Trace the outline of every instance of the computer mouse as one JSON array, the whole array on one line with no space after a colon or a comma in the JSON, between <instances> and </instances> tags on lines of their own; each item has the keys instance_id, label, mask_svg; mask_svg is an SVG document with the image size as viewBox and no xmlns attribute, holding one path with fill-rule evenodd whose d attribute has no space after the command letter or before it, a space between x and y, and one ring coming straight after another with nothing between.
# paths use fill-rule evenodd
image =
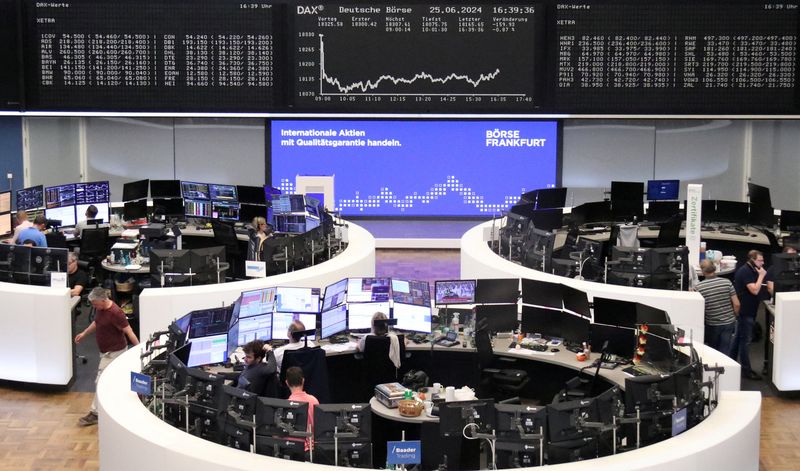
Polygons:
<instances>
[{"instance_id":1,"label":"computer mouse","mask_svg":"<svg viewBox=\"0 0 800 471\"><path fill-rule=\"evenodd\" d=\"M752 235L751 233L751 237L757 237L757 234L753 233Z\"/></svg>"},{"instance_id":2,"label":"computer mouse","mask_svg":"<svg viewBox=\"0 0 800 471\"><path fill-rule=\"evenodd\" d=\"M557 348L553 348L549 351L556 353L554 352L558 352L561 350Z\"/></svg>"}]
</instances>

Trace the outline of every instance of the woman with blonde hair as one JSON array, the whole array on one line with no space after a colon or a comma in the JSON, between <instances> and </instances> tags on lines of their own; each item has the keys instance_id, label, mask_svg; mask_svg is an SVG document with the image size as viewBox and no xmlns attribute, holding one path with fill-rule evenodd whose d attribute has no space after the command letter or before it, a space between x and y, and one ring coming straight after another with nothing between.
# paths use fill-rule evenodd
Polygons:
<instances>
[{"instance_id":1,"label":"woman with blonde hair","mask_svg":"<svg viewBox=\"0 0 800 471\"><path fill-rule=\"evenodd\" d=\"M249 237L247 256L247 260L261 261L261 257L264 242L272 236L273 229L267 224L265 217L257 216L252 220Z\"/></svg>"}]
</instances>

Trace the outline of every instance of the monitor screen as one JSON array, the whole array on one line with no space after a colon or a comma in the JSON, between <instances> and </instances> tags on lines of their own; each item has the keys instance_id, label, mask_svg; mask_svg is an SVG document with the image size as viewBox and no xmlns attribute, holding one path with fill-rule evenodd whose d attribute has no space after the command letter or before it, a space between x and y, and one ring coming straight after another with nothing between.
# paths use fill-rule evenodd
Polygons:
<instances>
[{"instance_id":1,"label":"monitor screen","mask_svg":"<svg viewBox=\"0 0 800 471\"><path fill-rule=\"evenodd\" d=\"M717 222L716 206L717 200L701 200L701 218L702 222ZM684 206L686 209L686 202L684 202Z\"/></svg>"},{"instance_id":2,"label":"monitor screen","mask_svg":"<svg viewBox=\"0 0 800 471\"><path fill-rule=\"evenodd\" d=\"M336 190L334 208L345 216L487 216L507 210L520 194L531 188L543 188L558 185L558 123L554 121L457 121L415 120L285 121L275 120L271 124L272 185L292 194L296 175L336 175ZM332 129L339 137L345 131L349 137L345 142L363 142L363 145L340 145L341 140L313 136L326 136ZM490 134L499 131L515 139L492 138ZM364 179L363 175L375 175L375 179Z\"/></svg>"},{"instance_id":3,"label":"monitor screen","mask_svg":"<svg viewBox=\"0 0 800 471\"><path fill-rule=\"evenodd\" d=\"M209 187L207 183L181 181L181 195L184 199L201 200L210 200Z\"/></svg>"},{"instance_id":4,"label":"monitor screen","mask_svg":"<svg viewBox=\"0 0 800 471\"><path fill-rule=\"evenodd\" d=\"M596 202L588 202L572 209L573 218L577 224L582 224L602 222L608 222L613 219L611 209L611 205L609 201L600 201Z\"/></svg>"},{"instance_id":5,"label":"monitor screen","mask_svg":"<svg viewBox=\"0 0 800 471\"><path fill-rule=\"evenodd\" d=\"M590 338L593 352L601 352L603 346L607 340L606 352L627 359L632 358L637 344L637 337L635 329L599 324L592 324L590 328L591 332Z\"/></svg>"},{"instance_id":6,"label":"monitor screen","mask_svg":"<svg viewBox=\"0 0 800 471\"><path fill-rule=\"evenodd\" d=\"M333 284L329 285L325 288L323 301L322 310L325 311L345 303L346 291L348 283L348 279L343 279Z\"/></svg>"},{"instance_id":7,"label":"monitor screen","mask_svg":"<svg viewBox=\"0 0 800 471\"><path fill-rule=\"evenodd\" d=\"M345 304L341 304L328 310L323 310L320 315L320 334L321 338L327 338L346 330L347 328L347 307Z\"/></svg>"},{"instance_id":8,"label":"monitor screen","mask_svg":"<svg viewBox=\"0 0 800 471\"><path fill-rule=\"evenodd\" d=\"M647 180L647 201L670 200L678 200L679 196L680 180L671 180Z\"/></svg>"},{"instance_id":9,"label":"monitor screen","mask_svg":"<svg viewBox=\"0 0 800 471\"><path fill-rule=\"evenodd\" d=\"M302 322L306 330L316 329L316 314L308 314L285 312L277 312L273 314L272 327L272 338L276 340L289 340L288 329L292 322L297 321ZM307 338L311 340L315 339L315 335L311 335Z\"/></svg>"},{"instance_id":10,"label":"monitor screen","mask_svg":"<svg viewBox=\"0 0 800 471\"><path fill-rule=\"evenodd\" d=\"M189 341L192 345L186 367L193 367L220 363L224 363L228 358L227 352L228 344L227 332L219 334L195 338L190 338Z\"/></svg>"},{"instance_id":11,"label":"monitor screen","mask_svg":"<svg viewBox=\"0 0 800 471\"><path fill-rule=\"evenodd\" d=\"M475 294L475 303L516 303L519 298L519 284L520 282L518 278L510 278L506 279L478 279Z\"/></svg>"},{"instance_id":12,"label":"monitor screen","mask_svg":"<svg viewBox=\"0 0 800 471\"><path fill-rule=\"evenodd\" d=\"M772 208L770 189L767 187L748 182L748 194L750 203L760 207L768 208Z\"/></svg>"},{"instance_id":13,"label":"monitor screen","mask_svg":"<svg viewBox=\"0 0 800 471\"><path fill-rule=\"evenodd\" d=\"M85 205L110 202L110 189L108 181L100 181L96 182L91 182L75 183L75 197L76 205Z\"/></svg>"},{"instance_id":14,"label":"monitor screen","mask_svg":"<svg viewBox=\"0 0 800 471\"><path fill-rule=\"evenodd\" d=\"M232 312L232 306L229 307L215 308L192 311L188 330L189 339L212 336L227 332Z\"/></svg>"},{"instance_id":15,"label":"monitor screen","mask_svg":"<svg viewBox=\"0 0 800 471\"><path fill-rule=\"evenodd\" d=\"M388 302L362 303L348 303L348 330L371 330L372 326L372 317L377 312L381 312L388 315L390 312L390 307Z\"/></svg>"},{"instance_id":16,"label":"monitor screen","mask_svg":"<svg viewBox=\"0 0 800 471\"><path fill-rule=\"evenodd\" d=\"M39 208L44 206L44 194L43 185L39 185L19 190L16 191L16 208L18 211L23 210L27 211L28 210Z\"/></svg>"},{"instance_id":17,"label":"monitor screen","mask_svg":"<svg viewBox=\"0 0 800 471\"><path fill-rule=\"evenodd\" d=\"M0 192L0 213L5 213L11 211L11 194L10 190L5 192Z\"/></svg>"},{"instance_id":18,"label":"monitor screen","mask_svg":"<svg viewBox=\"0 0 800 471\"><path fill-rule=\"evenodd\" d=\"M669 324L670 320L667 312L661 309L640 303L637 303L636 307L637 315L637 324Z\"/></svg>"},{"instance_id":19,"label":"monitor screen","mask_svg":"<svg viewBox=\"0 0 800 471\"><path fill-rule=\"evenodd\" d=\"M647 216L647 220L653 222L659 222L671 219L680 215L680 201L652 201L648 203Z\"/></svg>"},{"instance_id":20,"label":"monitor screen","mask_svg":"<svg viewBox=\"0 0 800 471\"><path fill-rule=\"evenodd\" d=\"M563 294L564 308L565 310L582 316L587 318L591 317L590 309L587 294L583 291L569 286L563 285Z\"/></svg>"},{"instance_id":21,"label":"monitor screen","mask_svg":"<svg viewBox=\"0 0 800 471\"><path fill-rule=\"evenodd\" d=\"M566 314L559 310L523 305L521 317L521 328L524 333L537 333L546 338L563 338L563 333L559 322L560 318Z\"/></svg>"},{"instance_id":22,"label":"monitor screen","mask_svg":"<svg viewBox=\"0 0 800 471\"><path fill-rule=\"evenodd\" d=\"M561 309L562 307L562 290L563 286L562 284L528 279L522 278L522 302L525 304Z\"/></svg>"},{"instance_id":23,"label":"monitor screen","mask_svg":"<svg viewBox=\"0 0 800 471\"><path fill-rule=\"evenodd\" d=\"M421 306L430 306L430 287L428 281L420 281L412 280L408 281L394 278L391 279L392 287L392 298L395 303L411 304Z\"/></svg>"},{"instance_id":24,"label":"monitor screen","mask_svg":"<svg viewBox=\"0 0 800 471\"><path fill-rule=\"evenodd\" d=\"M45 208L47 209L71 206L76 205L75 184L65 184L67 185L54 186L45 188Z\"/></svg>"},{"instance_id":25,"label":"monitor screen","mask_svg":"<svg viewBox=\"0 0 800 471\"><path fill-rule=\"evenodd\" d=\"M93 205L97 210L97 214L91 219L101 219L105 222L109 222L109 203L92 203L90 204L79 204L75 206L76 219L79 221L83 221L87 219L86 212L89 207Z\"/></svg>"},{"instance_id":26,"label":"monitor screen","mask_svg":"<svg viewBox=\"0 0 800 471\"><path fill-rule=\"evenodd\" d=\"M272 194L271 204L274 214L280 214L303 213L305 212L305 203L303 195L287 194Z\"/></svg>"},{"instance_id":27,"label":"monitor screen","mask_svg":"<svg viewBox=\"0 0 800 471\"><path fill-rule=\"evenodd\" d=\"M178 198L182 197L182 193L181 182L178 180L150 180L150 194L151 198Z\"/></svg>"},{"instance_id":28,"label":"monitor screen","mask_svg":"<svg viewBox=\"0 0 800 471\"><path fill-rule=\"evenodd\" d=\"M4 214L0 214L0 235L5 235L11 233L12 229L12 218L11 213L6 213Z\"/></svg>"},{"instance_id":29,"label":"monitor screen","mask_svg":"<svg viewBox=\"0 0 800 471\"><path fill-rule=\"evenodd\" d=\"M593 297L593 308L594 312L593 319L595 323L617 326L633 328L637 325L637 303L628 301L598 297Z\"/></svg>"},{"instance_id":30,"label":"monitor screen","mask_svg":"<svg viewBox=\"0 0 800 471\"><path fill-rule=\"evenodd\" d=\"M561 208L554 209L538 209L531 214L531 222L536 229L547 232L552 232L557 229L560 229L563 225L563 212Z\"/></svg>"},{"instance_id":31,"label":"monitor screen","mask_svg":"<svg viewBox=\"0 0 800 471\"><path fill-rule=\"evenodd\" d=\"M563 208L566 204L567 188L544 188L536 191L536 209Z\"/></svg>"},{"instance_id":32,"label":"monitor screen","mask_svg":"<svg viewBox=\"0 0 800 471\"><path fill-rule=\"evenodd\" d=\"M59 206L61 207L45 208L45 217L49 220L56 220L61 221L61 226L74 226L76 222L75 206Z\"/></svg>"},{"instance_id":33,"label":"monitor screen","mask_svg":"<svg viewBox=\"0 0 800 471\"><path fill-rule=\"evenodd\" d=\"M391 295L390 278L348 278L347 294L346 298L348 303L375 302L388 302Z\"/></svg>"},{"instance_id":34,"label":"monitor screen","mask_svg":"<svg viewBox=\"0 0 800 471\"><path fill-rule=\"evenodd\" d=\"M515 330L519 327L518 316L518 308L517 304L509 304L505 305L480 305L476 307L476 325L485 319L486 324L491 332L509 332Z\"/></svg>"},{"instance_id":35,"label":"monitor screen","mask_svg":"<svg viewBox=\"0 0 800 471\"><path fill-rule=\"evenodd\" d=\"M431 333L432 314L430 305L415 305L395 302L392 309L392 318L397 319L396 329L416 332Z\"/></svg>"},{"instance_id":36,"label":"monitor screen","mask_svg":"<svg viewBox=\"0 0 800 471\"><path fill-rule=\"evenodd\" d=\"M589 340L590 322L587 318L566 313L563 313L558 320L561 330L562 336L565 341L575 344L581 344L581 343Z\"/></svg>"},{"instance_id":37,"label":"monitor screen","mask_svg":"<svg viewBox=\"0 0 800 471\"><path fill-rule=\"evenodd\" d=\"M627 201L630 202L641 203L644 193L644 183L640 182L634 182L612 181L611 184L611 202Z\"/></svg>"},{"instance_id":38,"label":"monitor screen","mask_svg":"<svg viewBox=\"0 0 800 471\"><path fill-rule=\"evenodd\" d=\"M208 184L209 194L211 200L218 201L222 201L231 202L238 201L237 190L236 185L214 184Z\"/></svg>"},{"instance_id":39,"label":"monitor screen","mask_svg":"<svg viewBox=\"0 0 800 471\"><path fill-rule=\"evenodd\" d=\"M264 187L256 186L236 185L236 189L239 203L243 203L257 205L266 205L266 200L264 191Z\"/></svg>"},{"instance_id":40,"label":"monitor screen","mask_svg":"<svg viewBox=\"0 0 800 471\"><path fill-rule=\"evenodd\" d=\"M474 304L477 280L449 280L447 281L435 281L435 301L436 305Z\"/></svg>"},{"instance_id":41,"label":"monitor screen","mask_svg":"<svg viewBox=\"0 0 800 471\"><path fill-rule=\"evenodd\" d=\"M276 288L271 287L242 292L240 299L239 310L239 318L243 318L273 312L275 307Z\"/></svg>"},{"instance_id":42,"label":"monitor screen","mask_svg":"<svg viewBox=\"0 0 800 471\"><path fill-rule=\"evenodd\" d=\"M238 202L216 201L212 201L211 210L211 218L218 219L224 221L238 222L240 218L240 206Z\"/></svg>"},{"instance_id":43,"label":"monitor screen","mask_svg":"<svg viewBox=\"0 0 800 471\"><path fill-rule=\"evenodd\" d=\"M241 318L237 324L238 327L236 340L237 346L241 346L251 341L256 340L268 341L272 340L272 335L273 313L268 313L247 317Z\"/></svg>"},{"instance_id":44,"label":"monitor screen","mask_svg":"<svg viewBox=\"0 0 800 471\"><path fill-rule=\"evenodd\" d=\"M123 220L130 221L138 219L142 219L147 217L147 200L139 200L132 202L125 202L123 212Z\"/></svg>"},{"instance_id":45,"label":"monitor screen","mask_svg":"<svg viewBox=\"0 0 800 471\"><path fill-rule=\"evenodd\" d=\"M123 184L123 194L122 201L130 201L148 198L150 182L147 178L143 180L140 180Z\"/></svg>"},{"instance_id":46,"label":"monitor screen","mask_svg":"<svg viewBox=\"0 0 800 471\"><path fill-rule=\"evenodd\" d=\"M276 287L276 312L301 313L313 313L315 314L319 312L319 300L320 292L319 288L283 287Z\"/></svg>"},{"instance_id":47,"label":"monitor screen","mask_svg":"<svg viewBox=\"0 0 800 471\"><path fill-rule=\"evenodd\" d=\"M239 221L246 223L251 223L255 217L262 217L267 218L268 222L269 222L267 210L267 206L240 203L239 208Z\"/></svg>"},{"instance_id":48,"label":"monitor screen","mask_svg":"<svg viewBox=\"0 0 800 471\"><path fill-rule=\"evenodd\" d=\"M749 203L734 201L716 200L716 221L729 223L746 225L749 221Z\"/></svg>"},{"instance_id":49,"label":"monitor screen","mask_svg":"<svg viewBox=\"0 0 800 471\"><path fill-rule=\"evenodd\" d=\"M212 218L212 205L210 201L188 199L184 198L184 212L187 217L202 218Z\"/></svg>"},{"instance_id":50,"label":"monitor screen","mask_svg":"<svg viewBox=\"0 0 800 471\"><path fill-rule=\"evenodd\" d=\"M166 217L180 217L184 216L184 203L182 198L179 197L175 198L154 198L152 201L154 214L162 214Z\"/></svg>"}]
</instances>

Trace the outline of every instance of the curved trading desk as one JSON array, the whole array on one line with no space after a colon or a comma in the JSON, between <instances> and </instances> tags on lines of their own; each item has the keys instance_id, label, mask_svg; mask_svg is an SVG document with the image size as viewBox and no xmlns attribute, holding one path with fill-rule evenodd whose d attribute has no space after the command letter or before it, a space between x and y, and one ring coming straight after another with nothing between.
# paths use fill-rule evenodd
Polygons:
<instances>
[{"instance_id":1,"label":"curved trading desk","mask_svg":"<svg viewBox=\"0 0 800 471\"><path fill-rule=\"evenodd\" d=\"M330 468L323 465L283 460L244 452L213 443L186 433L163 422L147 410L136 394L130 391L130 371L140 371L139 348L134 348L122 355L106 369L98 384L100 463L100 470L138 471L150 461L166 469L191 469L195 471L261 470L276 466L286 470L309 471L322 471ZM761 395L756 392L723 391L721 395L719 405L711 415L698 425L674 438L633 451L588 461L550 466L554 471L586 469L616 471L620 469L630 470L719 469L758 470ZM497 355L529 355L525 352L496 350ZM553 362L562 362L561 358L541 356ZM118 449L125 449L124 458L119 454ZM470 350L455 348L456 352ZM336 352L341 356L347 352Z\"/></svg>"},{"instance_id":2,"label":"curved trading desk","mask_svg":"<svg viewBox=\"0 0 800 471\"><path fill-rule=\"evenodd\" d=\"M173 320L193 310L231 304L236 301L242 291L272 286L323 287L350 276L371 277L375 275L375 239L368 231L352 223L348 223L348 245L345 250L329 260L309 268L267 277L227 283L187 287L145 288L139 298L140 338L146 338L152 333L163 329Z\"/></svg>"}]
</instances>

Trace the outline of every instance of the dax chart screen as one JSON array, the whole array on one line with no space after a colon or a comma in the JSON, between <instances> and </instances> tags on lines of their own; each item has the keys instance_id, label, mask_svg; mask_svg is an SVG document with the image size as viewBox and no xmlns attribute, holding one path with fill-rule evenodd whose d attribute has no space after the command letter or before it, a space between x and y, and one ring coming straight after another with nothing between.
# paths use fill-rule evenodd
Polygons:
<instances>
[{"instance_id":1,"label":"dax chart screen","mask_svg":"<svg viewBox=\"0 0 800 471\"><path fill-rule=\"evenodd\" d=\"M558 166L557 123L553 121L424 121L358 120L336 121L276 121L271 122L271 147L272 185L287 194L294 193L295 175L335 175L335 209L348 216L493 216L516 203L523 192L557 185Z\"/></svg>"},{"instance_id":2,"label":"dax chart screen","mask_svg":"<svg viewBox=\"0 0 800 471\"><path fill-rule=\"evenodd\" d=\"M498 4L449 5L421 4L397 5L331 4L302 4L294 6L294 103L297 109L398 110L480 110L531 111L539 106L537 74L542 72L537 44L543 44L543 10L535 4L520 5Z\"/></svg>"}]
</instances>

